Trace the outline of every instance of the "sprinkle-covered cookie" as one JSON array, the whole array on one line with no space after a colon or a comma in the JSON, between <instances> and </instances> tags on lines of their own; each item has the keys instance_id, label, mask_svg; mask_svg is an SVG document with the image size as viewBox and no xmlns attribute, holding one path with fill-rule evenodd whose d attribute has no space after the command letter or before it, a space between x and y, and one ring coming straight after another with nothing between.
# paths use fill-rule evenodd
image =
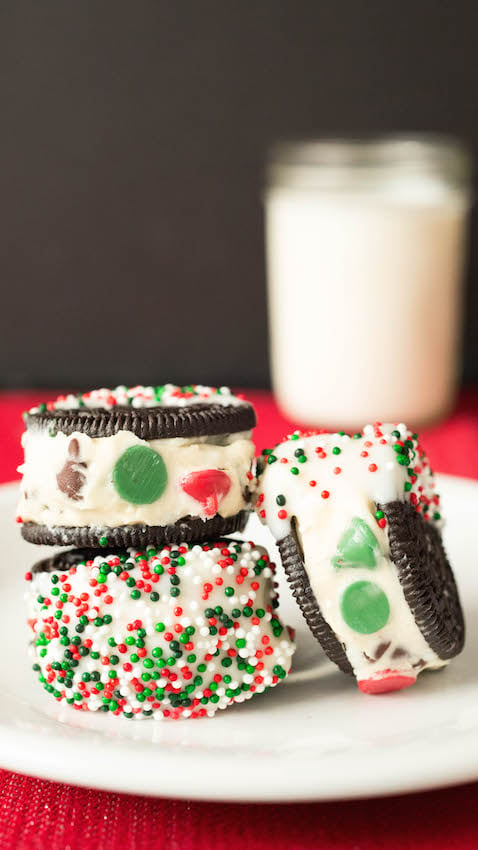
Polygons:
<instances>
[{"instance_id":1,"label":"sprinkle-covered cookie","mask_svg":"<svg viewBox=\"0 0 478 850\"><path fill-rule=\"evenodd\" d=\"M86 546L141 546L176 541L199 540L240 530L244 527L250 506L254 449L250 433L256 422L253 407L226 388L163 385L158 387L118 387L113 390L98 390L80 395L61 396L54 402L33 408L25 414L23 481L18 516L24 538L35 543Z\"/></svg>"},{"instance_id":2,"label":"sprinkle-covered cookie","mask_svg":"<svg viewBox=\"0 0 478 850\"><path fill-rule=\"evenodd\" d=\"M399 689L413 684L420 671L442 667L463 648L464 622L456 585L441 539L442 516L433 473L416 434L412 434L403 424L387 425L376 423L355 434L316 432L295 432L273 449L264 451L256 510L277 540L283 563L295 596L310 627L330 658L345 672L354 674L363 693L376 693Z\"/></svg>"},{"instance_id":3,"label":"sprinkle-covered cookie","mask_svg":"<svg viewBox=\"0 0 478 850\"><path fill-rule=\"evenodd\" d=\"M140 551L133 549L99 553L95 551L67 551L38 563L27 576L28 622L32 630L33 667L46 691L59 702L65 701L77 710L109 712L128 717L182 718L205 716L273 687L288 675L294 650L292 631L281 624L276 609L278 602L274 582L275 569L263 547L234 540L223 540L213 543L191 544Z\"/></svg>"}]
</instances>

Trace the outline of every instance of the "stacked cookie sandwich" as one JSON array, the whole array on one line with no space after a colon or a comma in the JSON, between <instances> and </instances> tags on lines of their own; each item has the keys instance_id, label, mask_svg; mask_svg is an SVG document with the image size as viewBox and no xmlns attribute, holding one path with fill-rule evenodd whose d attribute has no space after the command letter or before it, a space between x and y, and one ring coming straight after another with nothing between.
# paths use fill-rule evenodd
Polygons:
<instances>
[{"instance_id":1,"label":"stacked cookie sandwich","mask_svg":"<svg viewBox=\"0 0 478 850\"><path fill-rule=\"evenodd\" d=\"M254 446L250 436L256 420L253 407L224 388L164 386L123 388L60 397L54 402L31 409L25 416L23 481L18 516L24 538L32 543L75 547L37 563L27 575L29 619L33 634L34 667L44 688L58 701L64 700L78 710L101 710L122 716L189 717L208 715L235 702L241 702L281 681L288 673L294 648L289 630L283 627L276 614L277 599L273 579L274 569L264 548L226 537L243 529L250 513L254 482Z\"/></svg>"}]
</instances>

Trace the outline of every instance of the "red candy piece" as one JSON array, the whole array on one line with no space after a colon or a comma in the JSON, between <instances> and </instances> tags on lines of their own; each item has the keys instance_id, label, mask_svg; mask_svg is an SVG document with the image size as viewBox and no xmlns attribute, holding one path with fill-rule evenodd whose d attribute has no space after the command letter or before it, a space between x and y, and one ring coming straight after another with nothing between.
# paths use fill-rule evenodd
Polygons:
<instances>
[{"instance_id":1,"label":"red candy piece","mask_svg":"<svg viewBox=\"0 0 478 850\"><path fill-rule=\"evenodd\" d=\"M412 675L405 675L397 671L388 669L378 673L374 676L368 679L358 681L358 687L361 692L368 694L380 694L403 689L414 684L417 678Z\"/></svg>"},{"instance_id":2,"label":"red candy piece","mask_svg":"<svg viewBox=\"0 0 478 850\"><path fill-rule=\"evenodd\" d=\"M206 515L211 517L216 514L218 507L218 503L229 492L231 485L231 481L228 475L223 471L216 469L210 469L190 473L182 478L180 483L183 490L189 495L200 503L203 508Z\"/></svg>"}]
</instances>

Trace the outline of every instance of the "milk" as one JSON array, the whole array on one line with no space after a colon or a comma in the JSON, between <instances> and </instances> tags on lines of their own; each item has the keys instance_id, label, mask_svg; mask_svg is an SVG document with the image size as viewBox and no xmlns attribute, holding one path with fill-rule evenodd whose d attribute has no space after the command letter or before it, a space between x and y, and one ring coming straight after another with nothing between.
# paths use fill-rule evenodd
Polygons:
<instances>
[{"instance_id":1,"label":"milk","mask_svg":"<svg viewBox=\"0 0 478 850\"><path fill-rule=\"evenodd\" d=\"M460 364L461 298L467 195L436 178L413 176L368 189L362 185L341 189L271 186L266 195L266 232L271 366L274 390L281 408L290 417L305 424L354 429L372 420L405 421L419 427L443 416L453 404Z\"/></svg>"}]
</instances>

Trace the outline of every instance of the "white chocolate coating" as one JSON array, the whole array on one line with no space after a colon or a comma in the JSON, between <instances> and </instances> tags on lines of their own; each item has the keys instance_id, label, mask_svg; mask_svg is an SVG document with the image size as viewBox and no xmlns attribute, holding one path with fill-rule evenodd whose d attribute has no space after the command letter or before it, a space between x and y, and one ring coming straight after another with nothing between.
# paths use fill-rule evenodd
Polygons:
<instances>
[{"instance_id":1,"label":"white chocolate coating","mask_svg":"<svg viewBox=\"0 0 478 850\"><path fill-rule=\"evenodd\" d=\"M26 597L29 624L33 630L32 654L45 687L59 701L65 700L79 710L103 710L119 715L162 718L209 716L235 702L242 702L276 684L288 675L295 646L288 629L282 626L275 612L277 598L273 583L274 569L263 548L231 539L221 544L186 545L142 552L130 548L119 557L107 554L62 571L36 572L29 579Z\"/></svg>"},{"instance_id":2,"label":"white chocolate coating","mask_svg":"<svg viewBox=\"0 0 478 850\"><path fill-rule=\"evenodd\" d=\"M23 475L18 513L24 522L29 521L49 526L74 526L114 527L137 523L152 525L169 525L188 515L204 519L208 516L199 502L182 489L180 482L186 474L204 469L220 469L230 477L230 490L218 503L218 513L223 517L229 517L248 507L247 494L251 485L254 448L249 432L215 437L166 439L145 441L128 431L121 431L110 437L93 438L78 432L68 436L60 432L51 437L45 427L31 427L23 434L22 441L26 462L18 469ZM138 445L148 446L160 454L166 466L168 479L165 490L157 500L149 504L134 504L122 499L113 482L113 468L120 457L129 447ZM87 464L77 468L85 474L84 483L79 493L80 498L73 499L59 489L57 477L69 458L69 447L72 439L79 443L78 463Z\"/></svg>"},{"instance_id":3,"label":"white chocolate coating","mask_svg":"<svg viewBox=\"0 0 478 850\"><path fill-rule=\"evenodd\" d=\"M291 533L293 520L302 549L308 577L323 615L344 647L357 679L366 680L389 669L407 676L415 676L421 669L441 667L445 664L426 643L407 605L389 549L387 529L384 518L381 528L375 515L377 505L399 500L408 501L421 511L426 504L429 521L440 526L439 502L432 473L425 455L404 424L367 426L359 439L337 434L295 435L272 450L273 463L267 463L259 482L259 493L256 510L278 541ZM358 581L372 582L384 591L390 606L390 616L383 628L368 634L358 633L345 622L340 605L345 588ZM360 565L337 567L334 563L343 536L354 520L364 522L376 540L373 568ZM409 463L399 464L395 448L406 440L411 442ZM299 462L300 452L307 459Z\"/></svg>"}]
</instances>

